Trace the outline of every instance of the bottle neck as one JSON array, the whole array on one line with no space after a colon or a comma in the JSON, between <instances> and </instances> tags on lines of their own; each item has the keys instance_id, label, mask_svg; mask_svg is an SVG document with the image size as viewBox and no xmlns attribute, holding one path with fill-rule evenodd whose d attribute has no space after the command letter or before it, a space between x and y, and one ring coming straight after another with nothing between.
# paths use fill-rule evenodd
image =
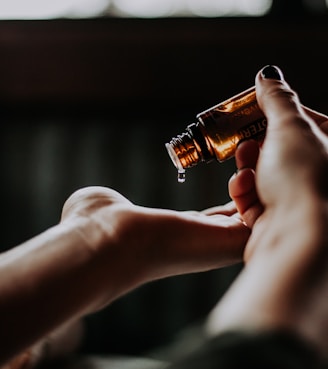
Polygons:
<instances>
[{"instance_id":1,"label":"bottle neck","mask_svg":"<svg viewBox=\"0 0 328 369\"><path fill-rule=\"evenodd\" d=\"M200 123L194 124L189 125L184 133L173 138L170 142L166 144L166 147L171 158L171 159L178 170L182 170L196 165L201 162L205 161L209 161L213 159L212 155L208 150L204 136L200 128Z\"/></svg>"}]
</instances>

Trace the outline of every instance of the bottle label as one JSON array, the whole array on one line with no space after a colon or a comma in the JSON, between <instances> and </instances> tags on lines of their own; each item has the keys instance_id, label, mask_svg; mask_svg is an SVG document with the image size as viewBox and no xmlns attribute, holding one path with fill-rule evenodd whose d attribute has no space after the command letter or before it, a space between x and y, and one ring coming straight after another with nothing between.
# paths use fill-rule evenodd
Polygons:
<instances>
[{"instance_id":1,"label":"bottle label","mask_svg":"<svg viewBox=\"0 0 328 369\"><path fill-rule=\"evenodd\" d=\"M267 122L265 118L261 118L253 122L252 123L241 128L238 132L239 141L241 140L253 138L260 138L264 136L266 130L267 124Z\"/></svg>"},{"instance_id":2,"label":"bottle label","mask_svg":"<svg viewBox=\"0 0 328 369\"><path fill-rule=\"evenodd\" d=\"M252 138L259 139L264 136L267 124L266 120L255 99L253 99L247 103L239 104L235 102L230 106L229 104L223 105L219 105L198 115L198 118L205 128L207 141L213 149L216 159L221 162L230 158L234 155L237 146L240 141Z\"/></svg>"}]
</instances>

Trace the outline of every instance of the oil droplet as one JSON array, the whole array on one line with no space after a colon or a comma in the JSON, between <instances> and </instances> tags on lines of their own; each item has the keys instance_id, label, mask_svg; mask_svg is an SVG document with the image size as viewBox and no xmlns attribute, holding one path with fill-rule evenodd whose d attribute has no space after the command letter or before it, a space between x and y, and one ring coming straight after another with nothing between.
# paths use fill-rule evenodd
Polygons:
<instances>
[{"instance_id":1,"label":"oil droplet","mask_svg":"<svg viewBox=\"0 0 328 369\"><path fill-rule=\"evenodd\" d=\"M180 183L184 183L185 181L186 176L185 175L185 170L178 170L178 182Z\"/></svg>"}]
</instances>

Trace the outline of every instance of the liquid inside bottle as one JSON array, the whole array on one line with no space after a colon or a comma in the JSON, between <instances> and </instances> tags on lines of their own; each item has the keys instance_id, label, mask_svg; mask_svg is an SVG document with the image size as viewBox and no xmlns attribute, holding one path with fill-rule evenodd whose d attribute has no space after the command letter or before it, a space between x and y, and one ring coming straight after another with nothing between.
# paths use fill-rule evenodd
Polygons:
<instances>
[{"instance_id":1,"label":"liquid inside bottle","mask_svg":"<svg viewBox=\"0 0 328 369\"><path fill-rule=\"evenodd\" d=\"M266 120L263 113L259 107L256 98L255 87L250 88L235 96L200 113L196 116L197 120L195 123L189 125L183 133L172 138L170 142L166 144L166 148L171 159L178 171L180 173L202 162L208 162L215 160L222 162L234 156L235 151L239 142L248 139L263 139L267 124ZM184 180L179 180L181 174L178 174L178 182L184 182Z\"/></svg>"}]
</instances>

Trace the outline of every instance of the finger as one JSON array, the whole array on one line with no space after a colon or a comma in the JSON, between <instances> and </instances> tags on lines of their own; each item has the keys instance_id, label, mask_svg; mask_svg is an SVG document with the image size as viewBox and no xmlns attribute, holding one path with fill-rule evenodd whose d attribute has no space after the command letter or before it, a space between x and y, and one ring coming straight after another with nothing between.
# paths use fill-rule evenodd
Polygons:
<instances>
[{"instance_id":1,"label":"finger","mask_svg":"<svg viewBox=\"0 0 328 369\"><path fill-rule=\"evenodd\" d=\"M293 91L285 81L282 73L278 67L272 66L266 66L256 75L256 89L258 102L262 111L263 111L269 123L268 126L267 131L280 130L288 128L292 126L290 122L300 123L297 119L301 120L305 118L304 110L295 91Z\"/></svg>"},{"instance_id":2,"label":"finger","mask_svg":"<svg viewBox=\"0 0 328 369\"><path fill-rule=\"evenodd\" d=\"M229 193L231 197L234 201L238 210L247 226L252 227L258 217L262 214L263 210L263 206L259 200L256 188L255 179L255 172L250 168L245 168L238 171L238 173L231 177L228 185L229 187Z\"/></svg>"},{"instance_id":3,"label":"finger","mask_svg":"<svg viewBox=\"0 0 328 369\"><path fill-rule=\"evenodd\" d=\"M307 107L303 106L303 108L306 114L316 123L323 133L327 136L328 134L328 116L311 109Z\"/></svg>"},{"instance_id":4,"label":"finger","mask_svg":"<svg viewBox=\"0 0 328 369\"><path fill-rule=\"evenodd\" d=\"M324 114L318 112L312 109L302 105L304 111L320 126L324 123L327 123L328 121L328 116Z\"/></svg>"},{"instance_id":5,"label":"finger","mask_svg":"<svg viewBox=\"0 0 328 369\"><path fill-rule=\"evenodd\" d=\"M232 201L224 205L216 206L209 208L205 209L202 211L201 212L202 214L210 216L211 215L216 215L220 214L229 216L234 215L237 211L235 203Z\"/></svg>"},{"instance_id":6,"label":"finger","mask_svg":"<svg viewBox=\"0 0 328 369\"><path fill-rule=\"evenodd\" d=\"M283 79L282 72L276 67L270 66L265 68L256 75L256 90L258 103L265 115L268 122L267 132L261 151L261 157L258 166L257 174L261 179L258 186L258 193L260 198L265 200L265 205L273 204L277 201L282 202L282 196L286 203L296 201L300 195L300 191L313 191L314 180L327 170L326 157L328 142L327 138L309 114L314 115L323 125L323 116L314 112L306 113L297 95ZM278 190L280 183L284 183L284 192L279 192ZM276 188L276 191L267 191L268 188Z\"/></svg>"},{"instance_id":7,"label":"finger","mask_svg":"<svg viewBox=\"0 0 328 369\"><path fill-rule=\"evenodd\" d=\"M304 109L304 107L301 103L296 92L292 90L285 80L280 69L274 66L267 66L260 71L256 77L256 90L258 102L268 121L267 136L277 135L277 138L282 137L292 140L292 135L307 135L317 130L317 125L314 124L314 119L322 125L325 121L325 116L308 108Z\"/></svg>"},{"instance_id":8,"label":"finger","mask_svg":"<svg viewBox=\"0 0 328 369\"><path fill-rule=\"evenodd\" d=\"M322 133L322 129L326 130L328 125L327 116L302 105L296 92L290 88L284 79L281 70L274 66L267 66L260 71L256 77L256 87L257 99L260 107L266 116L268 123L266 138L271 137L270 141L275 137L276 143L280 141L280 149L285 149L285 156L288 151L295 154L295 149L300 149L311 142L313 147L313 142L318 143L317 140L326 142L326 138ZM321 130L317 129L319 125Z\"/></svg>"},{"instance_id":9,"label":"finger","mask_svg":"<svg viewBox=\"0 0 328 369\"><path fill-rule=\"evenodd\" d=\"M259 154L259 144L257 141L253 140L245 140L238 145L235 155L236 167L237 165L238 170L245 168L249 168L255 170Z\"/></svg>"},{"instance_id":10,"label":"finger","mask_svg":"<svg viewBox=\"0 0 328 369\"><path fill-rule=\"evenodd\" d=\"M320 124L320 128L324 134L328 135L328 120L325 121Z\"/></svg>"}]
</instances>

